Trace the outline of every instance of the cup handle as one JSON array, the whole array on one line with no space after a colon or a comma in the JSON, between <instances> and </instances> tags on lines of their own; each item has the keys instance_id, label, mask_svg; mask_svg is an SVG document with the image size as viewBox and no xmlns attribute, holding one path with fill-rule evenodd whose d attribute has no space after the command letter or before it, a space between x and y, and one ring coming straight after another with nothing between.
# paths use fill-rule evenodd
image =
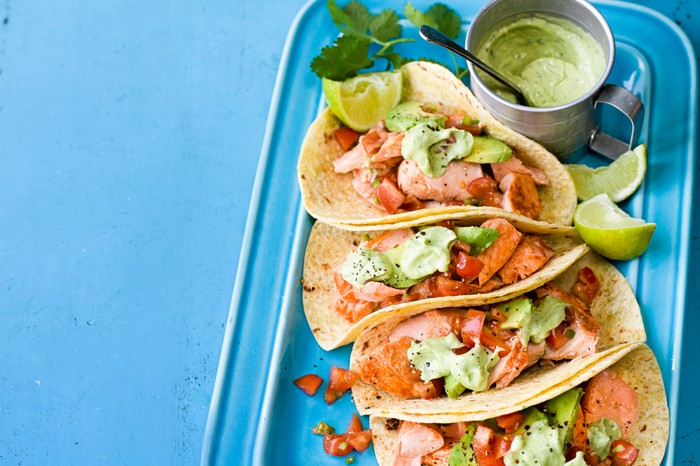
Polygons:
<instances>
[{"instance_id":1,"label":"cup handle","mask_svg":"<svg viewBox=\"0 0 700 466\"><path fill-rule=\"evenodd\" d=\"M624 114L630 121L632 125L630 140L626 143L605 133L600 130L600 126L597 126L592 132L589 139L589 145L590 149L610 159L615 160L626 151L631 150L640 133L644 117L644 106L640 99L622 87L616 85L608 84L603 87L601 92L593 104L596 109L599 103L609 104Z\"/></svg>"}]
</instances>

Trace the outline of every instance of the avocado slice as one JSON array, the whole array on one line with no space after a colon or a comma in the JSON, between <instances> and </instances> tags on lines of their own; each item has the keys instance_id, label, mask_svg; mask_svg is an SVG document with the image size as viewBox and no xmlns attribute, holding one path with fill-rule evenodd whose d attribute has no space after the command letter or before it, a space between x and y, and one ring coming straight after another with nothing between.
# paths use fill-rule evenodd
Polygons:
<instances>
[{"instance_id":1,"label":"avocado slice","mask_svg":"<svg viewBox=\"0 0 700 466\"><path fill-rule=\"evenodd\" d=\"M420 103L413 101L408 101L400 104L390 110L385 119L385 126L389 131L400 132L404 132L421 123L433 123L440 128L444 128L447 118L443 115L435 114L424 111Z\"/></svg>"},{"instance_id":2,"label":"avocado slice","mask_svg":"<svg viewBox=\"0 0 700 466\"><path fill-rule=\"evenodd\" d=\"M404 249L405 244L402 243L383 253L386 258L392 263L392 273L383 281L389 286L396 288L407 288L419 282L421 279L412 279L406 276L402 269L400 264Z\"/></svg>"},{"instance_id":3,"label":"avocado slice","mask_svg":"<svg viewBox=\"0 0 700 466\"><path fill-rule=\"evenodd\" d=\"M453 399L456 398L463 393L467 388L459 382L451 373L444 378L444 389L449 398Z\"/></svg>"},{"instance_id":4,"label":"avocado slice","mask_svg":"<svg viewBox=\"0 0 700 466\"><path fill-rule=\"evenodd\" d=\"M479 255L484 250L490 246L499 237L499 230L488 228L472 226L467 226L465 227L454 227L454 231L457 237L457 239L471 246L470 255L475 256Z\"/></svg>"},{"instance_id":5,"label":"avocado slice","mask_svg":"<svg viewBox=\"0 0 700 466\"><path fill-rule=\"evenodd\" d=\"M543 420L547 421L549 420L546 414L536 408L532 407L523 411L524 417L525 415L525 420L521 426L512 434L515 435L522 435L526 433L530 428L533 423Z\"/></svg>"},{"instance_id":6,"label":"avocado slice","mask_svg":"<svg viewBox=\"0 0 700 466\"><path fill-rule=\"evenodd\" d=\"M546 413L550 420L550 424L560 429L561 435L562 443L570 442L572 438L574 426L580 405L580 401L583 395L583 390L580 388L574 388L548 401L545 406Z\"/></svg>"},{"instance_id":7,"label":"avocado slice","mask_svg":"<svg viewBox=\"0 0 700 466\"><path fill-rule=\"evenodd\" d=\"M472 422L467 428L465 433L460 440L450 451L448 459L448 466L478 466L477 459L474 451L471 446L476 429L476 423Z\"/></svg>"},{"instance_id":8,"label":"avocado slice","mask_svg":"<svg viewBox=\"0 0 700 466\"><path fill-rule=\"evenodd\" d=\"M463 160L467 162L478 163L493 163L504 162L508 160L512 154L512 150L503 142L497 139L487 136L475 136L473 144L472 152Z\"/></svg>"}]
</instances>

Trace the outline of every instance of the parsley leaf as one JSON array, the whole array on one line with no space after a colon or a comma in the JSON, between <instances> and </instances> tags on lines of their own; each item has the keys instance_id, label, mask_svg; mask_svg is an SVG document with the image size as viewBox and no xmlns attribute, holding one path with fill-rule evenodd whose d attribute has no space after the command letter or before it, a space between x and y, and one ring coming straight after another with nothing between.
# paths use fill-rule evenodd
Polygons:
<instances>
[{"instance_id":1,"label":"parsley leaf","mask_svg":"<svg viewBox=\"0 0 700 466\"><path fill-rule=\"evenodd\" d=\"M399 36L403 30L399 22L399 18L394 10L389 9L385 9L378 14L373 16L369 25L370 33L374 38L381 42L386 42L395 37Z\"/></svg>"},{"instance_id":2,"label":"parsley leaf","mask_svg":"<svg viewBox=\"0 0 700 466\"><path fill-rule=\"evenodd\" d=\"M368 59L368 54L370 41L366 38L349 35L338 37L332 46L327 46L322 49L321 54L315 57L311 64L311 69L320 77L337 81L341 81L356 75L359 71L373 65L373 60Z\"/></svg>"}]
</instances>

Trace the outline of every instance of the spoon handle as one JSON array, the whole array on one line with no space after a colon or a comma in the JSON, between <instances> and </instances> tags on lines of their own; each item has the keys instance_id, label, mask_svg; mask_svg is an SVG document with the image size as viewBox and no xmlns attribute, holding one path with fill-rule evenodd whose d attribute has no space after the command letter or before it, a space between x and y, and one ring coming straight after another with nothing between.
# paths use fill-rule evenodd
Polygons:
<instances>
[{"instance_id":1,"label":"spoon handle","mask_svg":"<svg viewBox=\"0 0 700 466\"><path fill-rule=\"evenodd\" d=\"M519 101L525 102L523 94L519 87L484 63L473 54L453 41L445 35L433 27L426 25L421 25L419 29L419 33L427 42L439 45L449 50L466 59L495 79L506 86L512 89L515 93Z\"/></svg>"}]
</instances>

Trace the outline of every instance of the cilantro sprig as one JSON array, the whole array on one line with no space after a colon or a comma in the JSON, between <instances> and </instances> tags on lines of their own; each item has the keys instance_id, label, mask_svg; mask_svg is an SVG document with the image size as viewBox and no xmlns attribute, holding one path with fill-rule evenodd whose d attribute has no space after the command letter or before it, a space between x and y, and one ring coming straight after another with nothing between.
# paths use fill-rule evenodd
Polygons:
<instances>
[{"instance_id":1,"label":"cilantro sprig","mask_svg":"<svg viewBox=\"0 0 700 466\"><path fill-rule=\"evenodd\" d=\"M372 14L363 4L356 0L352 1L342 8L333 0L328 0L327 6L333 21L343 34L333 44L322 49L321 54L312 61L311 68L320 77L340 81L356 75L363 69L374 66L375 60L382 58L387 60L389 66L399 67L401 63L401 57L392 51L392 47L397 43L413 42L413 39L400 37L402 30L397 13L391 9L386 9L377 14ZM380 48L369 57L370 44L377 44Z\"/></svg>"},{"instance_id":2,"label":"cilantro sprig","mask_svg":"<svg viewBox=\"0 0 700 466\"><path fill-rule=\"evenodd\" d=\"M461 31L461 20L458 14L452 9L446 5L441 3L432 4L424 13L414 7L411 3L407 3L404 9L404 14L409 21L418 27L425 24L438 30L452 39L456 41ZM455 69L455 74L460 80L469 73L468 68L461 68L458 64L456 57L452 52L449 52L452 58Z\"/></svg>"},{"instance_id":3,"label":"cilantro sprig","mask_svg":"<svg viewBox=\"0 0 700 466\"><path fill-rule=\"evenodd\" d=\"M327 7L334 23L343 34L335 40L332 45L324 47L319 55L315 57L311 64L312 71L322 78L340 81L356 76L361 70L373 67L378 59L384 59L387 63L386 69L399 68L402 64L415 60L401 56L393 48L396 44L414 42L413 38L401 38L402 28L397 11L387 8L376 14L372 14L359 0L353 0L342 8L333 0L327 0ZM408 20L417 26L427 24L439 30L454 39L459 35L461 28L460 16L447 5L440 3L434 4L423 13L408 3L403 12ZM459 68L456 58L452 56L455 66L457 76L462 78L468 70ZM439 63L431 59L426 60Z\"/></svg>"}]
</instances>

